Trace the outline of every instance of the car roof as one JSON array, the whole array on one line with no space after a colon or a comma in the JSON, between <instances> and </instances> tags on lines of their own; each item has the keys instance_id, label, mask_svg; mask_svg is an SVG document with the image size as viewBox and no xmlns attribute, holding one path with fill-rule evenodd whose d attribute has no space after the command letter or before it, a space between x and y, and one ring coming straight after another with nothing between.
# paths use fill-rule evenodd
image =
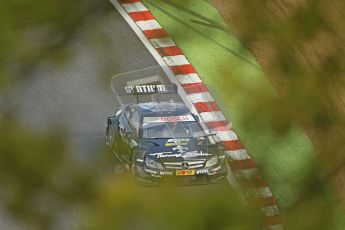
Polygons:
<instances>
[{"instance_id":1,"label":"car roof","mask_svg":"<svg viewBox=\"0 0 345 230\"><path fill-rule=\"evenodd\" d=\"M175 102L147 102L149 103L145 103L133 104L129 106L132 108L136 108L134 109L138 110L142 117L143 116L177 116L187 114L191 113L190 112L190 111L184 104Z\"/></svg>"}]
</instances>

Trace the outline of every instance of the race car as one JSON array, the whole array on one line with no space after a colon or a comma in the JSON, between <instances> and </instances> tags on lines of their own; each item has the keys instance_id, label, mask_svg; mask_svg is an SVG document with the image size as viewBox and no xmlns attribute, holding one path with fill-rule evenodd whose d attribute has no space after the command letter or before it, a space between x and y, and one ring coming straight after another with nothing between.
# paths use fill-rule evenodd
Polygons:
<instances>
[{"instance_id":1,"label":"race car","mask_svg":"<svg viewBox=\"0 0 345 230\"><path fill-rule=\"evenodd\" d=\"M207 131L200 122L199 117L191 112L186 105L179 102L159 102L153 102L131 103L120 108L116 112L114 116L107 118L106 137L106 143L111 149L122 164L124 164L132 176L138 181L146 183L156 183L173 178L182 181L206 183L220 181L227 175L227 168L224 160L225 156L220 145L217 144L214 134ZM160 93L165 86L155 86L153 87L143 87L151 90L151 93ZM142 92L132 87L126 89L124 93L130 93L137 95Z\"/></svg>"}]
</instances>

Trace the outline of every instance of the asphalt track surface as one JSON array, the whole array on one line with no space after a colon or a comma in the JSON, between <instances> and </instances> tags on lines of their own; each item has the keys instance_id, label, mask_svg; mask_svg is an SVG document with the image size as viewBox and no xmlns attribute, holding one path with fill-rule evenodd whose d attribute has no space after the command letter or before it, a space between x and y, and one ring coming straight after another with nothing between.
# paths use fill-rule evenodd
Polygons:
<instances>
[{"instance_id":1,"label":"asphalt track surface","mask_svg":"<svg viewBox=\"0 0 345 230\"><path fill-rule=\"evenodd\" d=\"M115 109L119 106L110 89L110 80L113 75L157 65L155 61L119 14L114 10L112 14L100 19L91 19L80 31L68 49L72 55L63 66L53 64L43 61L34 73L7 90L1 99L1 108L8 109L15 112L21 122L34 130L44 132L57 125L70 132L74 141L76 157L81 157L94 151L99 145L104 144L104 130L105 118L114 113ZM111 68L109 76L105 76L104 67ZM97 43L101 36L105 38L107 42Z\"/></svg>"},{"instance_id":2,"label":"asphalt track surface","mask_svg":"<svg viewBox=\"0 0 345 230\"><path fill-rule=\"evenodd\" d=\"M114 9L112 13L101 18L91 18L81 29L67 48L71 55L64 65L53 64L47 60L43 60L33 73L18 81L3 91L0 95L0 116L5 111L12 111L21 123L37 132L47 132L52 128L58 126L66 130L70 136L73 157L82 160L95 153L105 145L105 127L106 117L113 115L119 104L111 91L110 82L112 76L123 73L158 66L156 62L118 12ZM0 229L21 229L18 225L14 225L3 217L0 211ZM165 76L164 72L158 68L152 68L152 75ZM184 188L192 192L198 189L209 189L205 186L193 186Z\"/></svg>"}]
</instances>

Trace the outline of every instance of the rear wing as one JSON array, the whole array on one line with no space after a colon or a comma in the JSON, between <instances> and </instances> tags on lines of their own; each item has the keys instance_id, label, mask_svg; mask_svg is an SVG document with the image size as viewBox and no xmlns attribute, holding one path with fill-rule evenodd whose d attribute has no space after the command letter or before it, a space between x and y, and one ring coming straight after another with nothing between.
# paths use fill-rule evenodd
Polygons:
<instances>
[{"instance_id":1,"label":"rear wing","mask_svg":"<svg viewBox=\"0 0 345 230\"><path fill-rule=\"evenodd\" d=\"M177 91L177 86L174 84L168 84L164 85L158 84L153 84L149 85L126 85L116 86L112 85L111 87L113 92L115 96L119 96L132 95L136 97L137 101L138 104L139 102L139 96L144 95L149 95L156 94L157 98L159 103L159 95L162 94L177 94L178 90Z\"/></svg>"}]
</instances>

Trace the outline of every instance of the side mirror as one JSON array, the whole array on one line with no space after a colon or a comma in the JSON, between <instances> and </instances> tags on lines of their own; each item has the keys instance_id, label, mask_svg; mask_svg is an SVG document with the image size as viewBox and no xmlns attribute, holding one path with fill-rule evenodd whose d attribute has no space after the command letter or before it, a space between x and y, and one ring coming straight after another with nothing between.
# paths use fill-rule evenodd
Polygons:
<instances>
[{"instance_id":1,"label":"side mirror","mask_svg":"<svg viewBox=\"0 0 345 230\"><path fill-rule=\"evenodd\" d=\"M131 147L133 148L138 146L138 144L135 140L131 139L130 144Z\"/></svg>"},{"instance_id":2,"label":"side mirror","mask_svg":"<svg viewBox=\"0 0 345 230\"><path fill-rule=\"evenodd\" d=\"M213 131L209 131L205 134L208 136L216 136L217 134L217 132L216 132L212 130Z\"/></svg>"},{"instance_id":3,"label":"side mirror","mask_svg":"<svg viewBox=\"0 0 345 230\"><path fill-rule=\"evenodd\" d=\"M200 122L200 119L198 115L194 114L193 115L193 116L197 122Z\"/></svg>"},{"instance_id":4,"label":"side mirror","mask_svg":"<svg viewBox=\"0 0 345 230\"><path fill-rule=\"evenodd\" d=\"M220 141L219 137L218 137L216 132L214 131L208 131L210 132L206 133L207 138L208 137L212 144L214 144Z\"/></svg>"}]
</instances>

